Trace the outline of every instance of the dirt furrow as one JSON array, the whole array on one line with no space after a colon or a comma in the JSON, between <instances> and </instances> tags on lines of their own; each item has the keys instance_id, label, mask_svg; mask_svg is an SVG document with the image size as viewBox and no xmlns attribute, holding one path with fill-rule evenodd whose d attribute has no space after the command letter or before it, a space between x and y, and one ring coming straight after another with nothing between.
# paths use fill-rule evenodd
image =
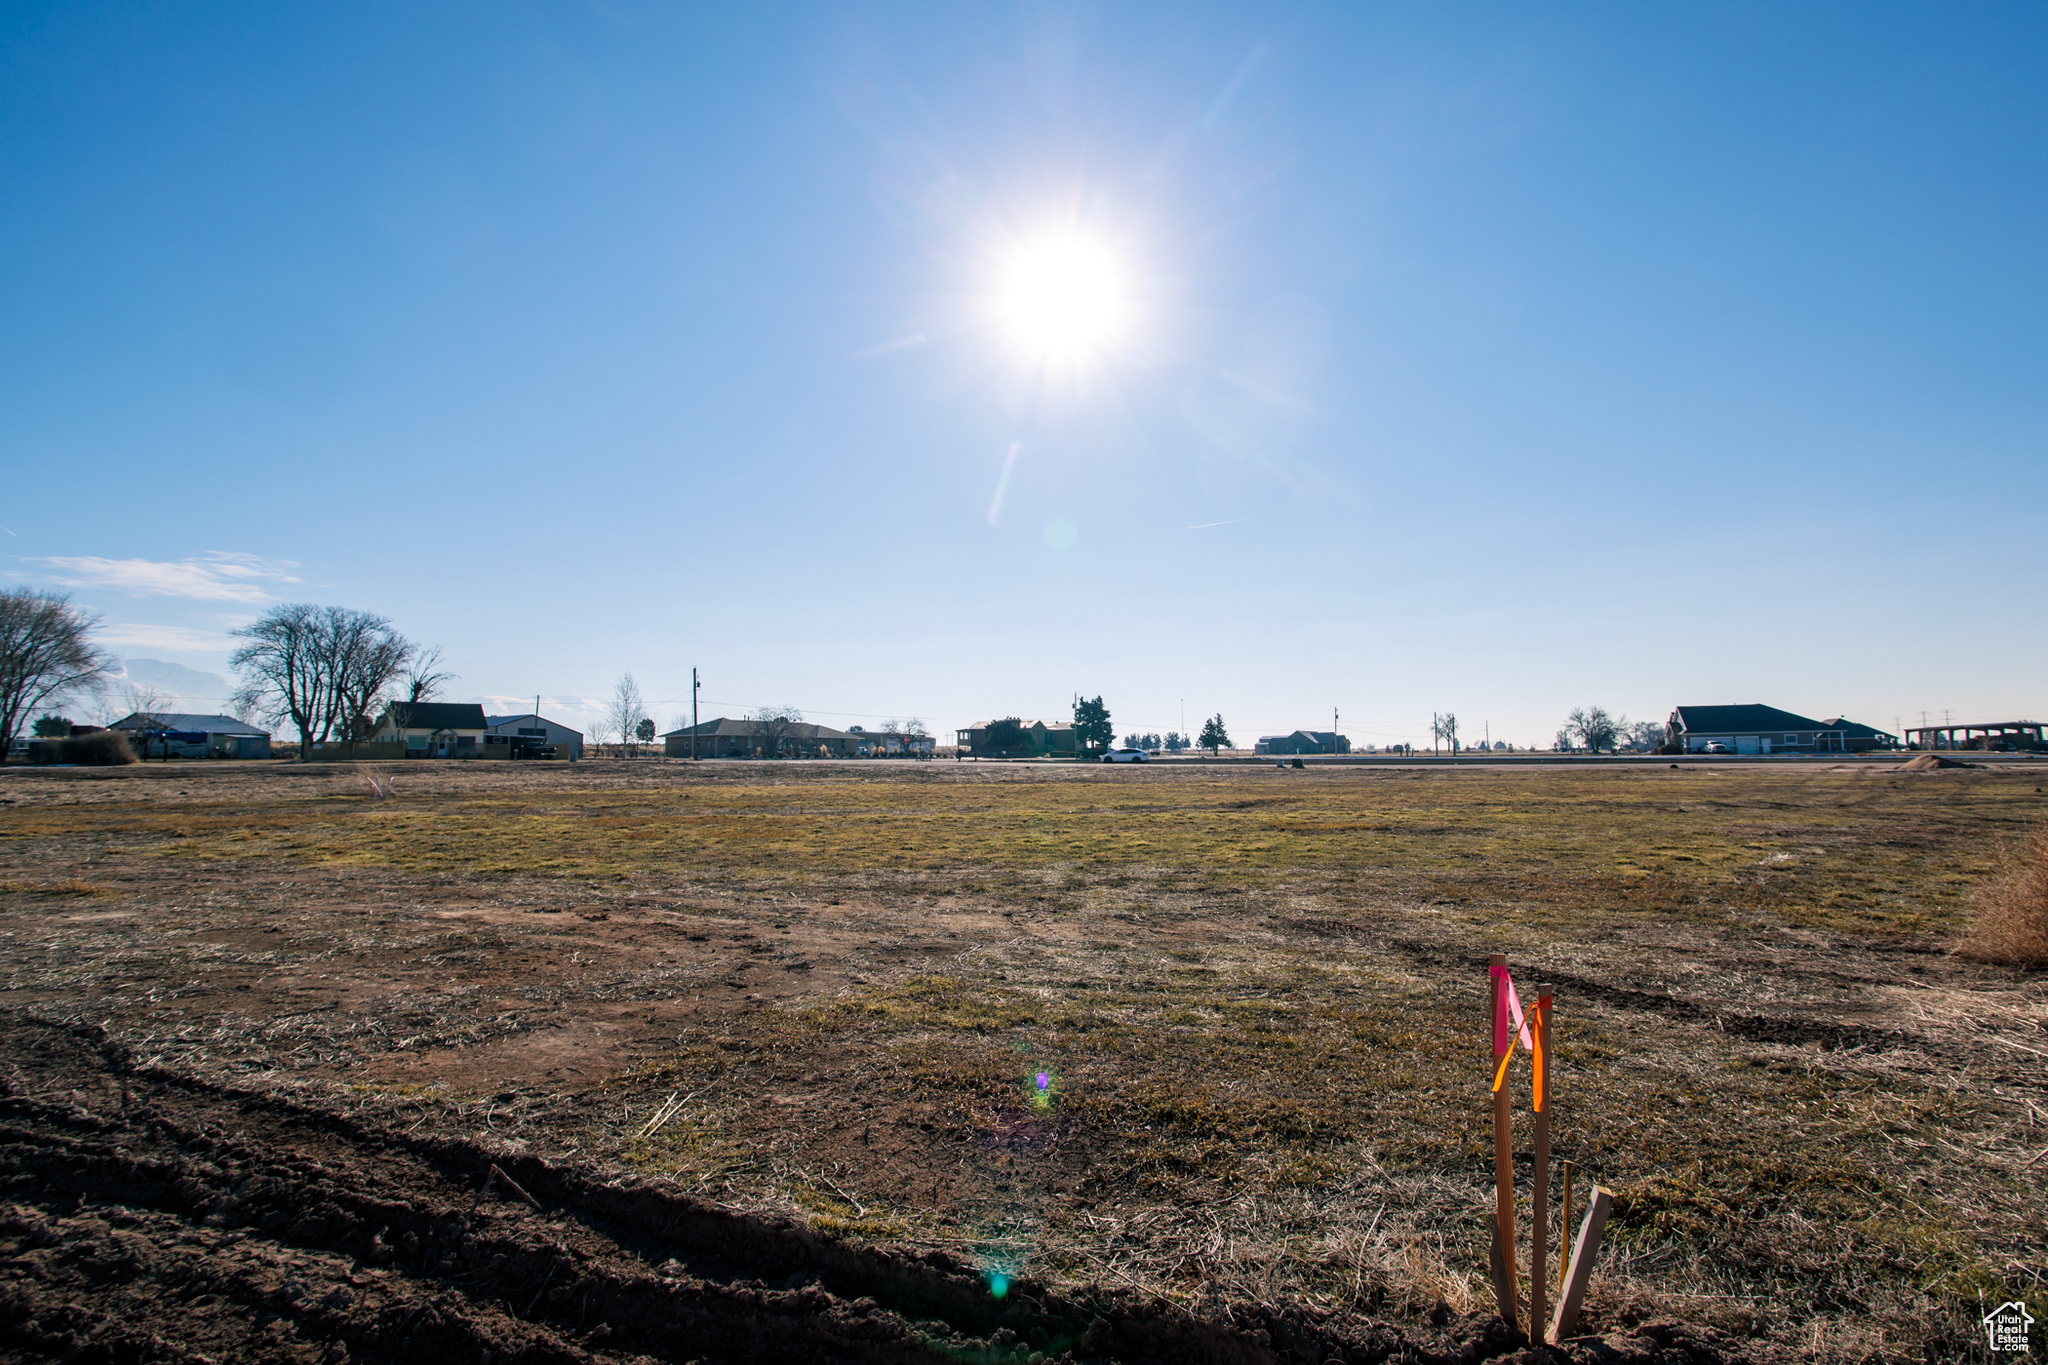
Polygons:
<instances>
[{"instance_id":1,"label":"dirt furrow","mask_svg":"<svg viewBox=\"0 0 2048 1365\"><path fill-rule=\"evenodd\" d=\"M15 1018L0 1024L0 1043L15 1065L0 1119L0 1358L126 1361L662 1361L1039 1362L1043 1361L1236 1362L1473 1361L1507 1353L1523 1344L1495 1318L1448 1318L1424 1333L1282 1305L1220 1306L1203 1318L1173 1306L1017 1283L999 1298L972 1268L943 1253L898 1252L821 1237L802 1225L742 1216L665 1191L436 1136L410 1136L382 1122L135 1066L118 1048L87 1035ZM1650 1362L1726 1358L1710 1339L1665 1324L1625 1342L1586 1343L1566 1356Z\"/></svg>"}]
</instances>

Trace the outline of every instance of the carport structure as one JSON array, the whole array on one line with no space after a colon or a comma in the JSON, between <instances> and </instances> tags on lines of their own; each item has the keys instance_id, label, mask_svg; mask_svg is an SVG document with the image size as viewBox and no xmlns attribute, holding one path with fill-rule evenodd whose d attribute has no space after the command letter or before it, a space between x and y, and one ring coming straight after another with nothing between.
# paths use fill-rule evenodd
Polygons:
<instances>
[{"instance_id":1,"label":"carport structure","mask_svg":"<svg viewBox=\"0 0 2048 1365\"><path fill-rule=\"evenodd\" d=\"M1910 747L1921 749L1989 749L2005 741L2018 749L2048 749L2048 741L2044 741L2044 722L2029 720L2016 721L1928 726L1907 729L1905 733Z\"/></svg>"}]
</instances>

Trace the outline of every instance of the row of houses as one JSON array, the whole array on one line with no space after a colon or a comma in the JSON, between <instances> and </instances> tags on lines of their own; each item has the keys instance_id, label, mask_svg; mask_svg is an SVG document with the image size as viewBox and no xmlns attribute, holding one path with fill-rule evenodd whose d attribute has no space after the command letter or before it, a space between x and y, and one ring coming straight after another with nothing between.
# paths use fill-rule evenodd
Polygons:
<instances>
[{"instance_id":1,"label":"row of houses","mask_svg":"<svg viewBox=\"0 0 2048 1365\"><path fill-rule=\"evenodd\" d=\"M380 716L368 738L356 744L332 740L315 747L323 754L431 759L582 759L586 740L583 732L535 713L487 715L478 703L395 703ZM842 731L819 724L720 717L661 735L666 756L707 758L932 756L936 742L929 736L871 732L857 726ZM151 712L131 714L109 727L126 733L137 752L147 758L258 758L270 756L271 734L230 716Z\"/></svg>"},{"instance_id":2,"label":"row of houses","mask_svg":"<svg viewBox=\"0 0 2048 1365\"><path fill-rule=\"evenodd\" d=\"M388 707L367 743L399 757L438 759L581 759L585 741L583 732L534 713L492 716L475 703L409 703ZM1674 708L1665 726L1665 747L1672 752L1754 754L1862 753L1902 748L1900 736L1840 716L1819 721L1761 703ZM720 717L662 735L666 756L703 758L932 756L933 738L795 722ZM108 727L125 733L144 758L265 758L271 754L271 734L229 715L135 712ZM999 749L991 740L992 719L956 731L961 753L981 757L1078 757L1076 729L1072 721L1023 721ZM2000 727L1949 727L2000 732L1992 737L1915 734L1916 746L2042 747L2042 728L2038 722L2013 722ZM1254 751L1261 755L1329 755L1351 753L1349 738L1334 732L1299 730L1258 738ZM329 742L325 749L338 752L349 746Z\"/></svg>"},{"instance_id":3,"label":"row of houses","mask_svg":"<svg viewBox=\"0 0 2048 1365\"><path fill-rule=\"evenodd\" d=\"M1901 748L1899 736L1840 716L1827 720L1815 720L1763 704L1709 706L1684 706L1674 709L1666 726L1666 745L1676 752L1725 752L1737 754L1861 753ZM961 753L979 757L1076 757L1075 729L1070 721L1025 720L1015 743L998 748L989 738L994 721L983 721L956 731ZM1346 755L1353 750L1349 738L1335 731L1303 730L1258 737L1253 752L1263 756Z\"/></svg>"}]
</instances>

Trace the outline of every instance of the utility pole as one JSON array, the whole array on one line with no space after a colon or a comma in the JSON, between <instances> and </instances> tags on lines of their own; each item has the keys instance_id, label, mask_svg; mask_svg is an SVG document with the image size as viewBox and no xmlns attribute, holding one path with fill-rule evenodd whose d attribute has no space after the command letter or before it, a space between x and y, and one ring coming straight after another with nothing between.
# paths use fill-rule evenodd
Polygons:
<instances>
[{"instance_id":1,"label":"utility pole","mask_svg":"<svg viewBox=\"0 0 2048 1365\"><path fill-rule=\"evenodd\" d=\"M698 757L698 693L701 686L697 669L693 665L692 674L692 715L691 738L691 758L694 763Z\"/></svg>"}]
</instances>

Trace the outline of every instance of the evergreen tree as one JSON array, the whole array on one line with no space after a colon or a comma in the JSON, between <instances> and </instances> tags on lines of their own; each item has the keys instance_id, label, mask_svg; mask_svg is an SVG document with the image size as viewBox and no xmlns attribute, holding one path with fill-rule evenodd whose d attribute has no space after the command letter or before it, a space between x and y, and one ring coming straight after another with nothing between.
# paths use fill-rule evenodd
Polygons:
<instances>
[{"instance_id":1,"label":"evergreen tree","mask_svg":"<svg viewBox=\"0 0 2048 1365\"><path fill-rule=\"evenodd\" d=\"M1077 744L1083 750L1092 747L1107 750L1114 742L1114 734L1109 713L1100 695L1091 700L1083 699L1076 702L1074 710L1074 720Z\"/></svg>"}]
</instances>

